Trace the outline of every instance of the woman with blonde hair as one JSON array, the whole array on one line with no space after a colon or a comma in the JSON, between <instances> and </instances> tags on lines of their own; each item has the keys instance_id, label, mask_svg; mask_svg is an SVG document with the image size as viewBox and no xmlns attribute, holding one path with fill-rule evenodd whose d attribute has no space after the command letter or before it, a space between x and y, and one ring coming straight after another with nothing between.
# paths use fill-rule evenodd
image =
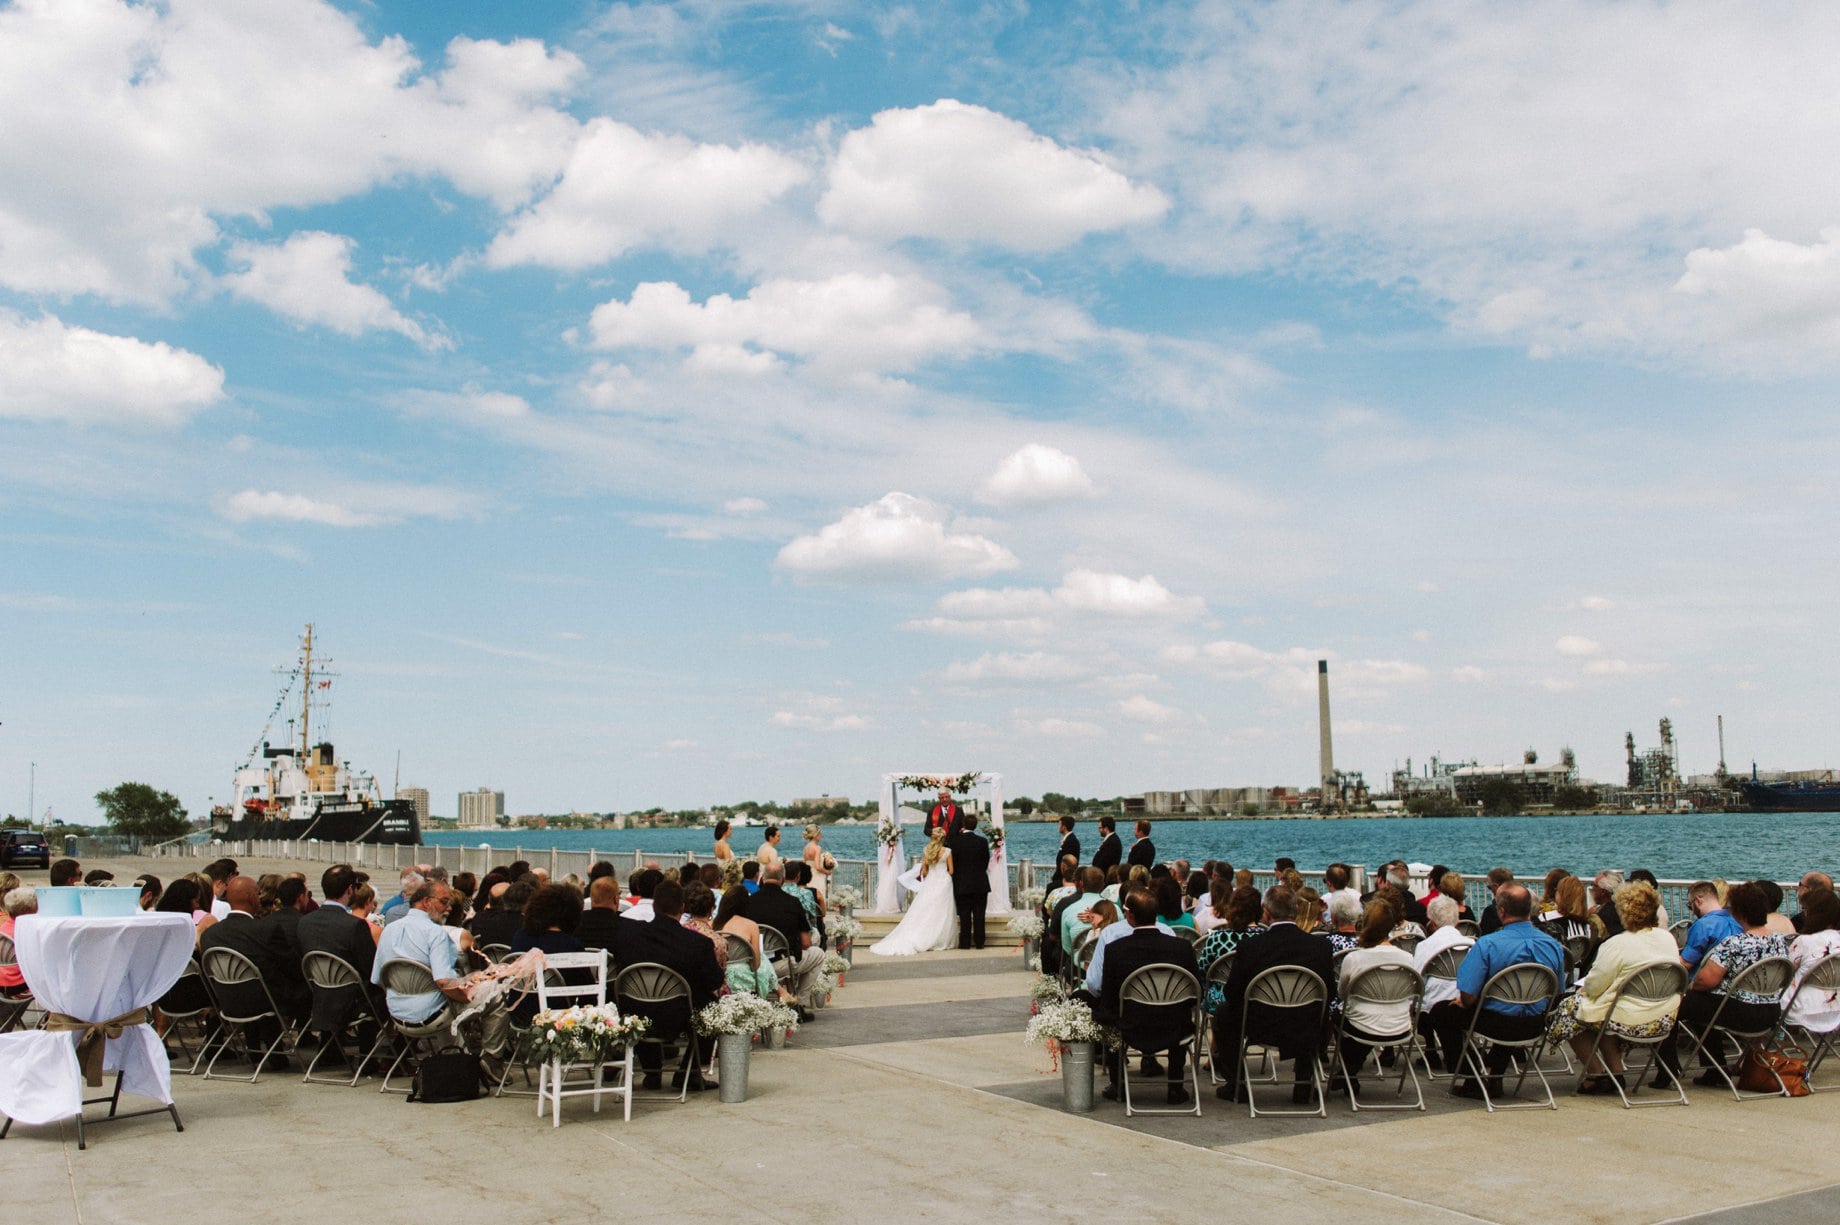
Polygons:
<instances>
[{"instance_id":1,"label":"woman with blonde hair","mask_svg":"<svg viewBox=\"0 0 1840 1225\"><path fill-rule=\"evenodd\" d=\"M886 956L902 956L947 949L957 940L957 909L950 878L953 860L940 832L930 838L913 872L900 878L913 894L906 914L889 934L870 948L870 952Z\"/></svg>"},{"instance_id":2,"label":"woman with blonde hair","mask_svg":"<svg viewBox=\"0 0 1840 1225\"><path fill-rule=\"evenodd\" d=\"M812 875L810 887L821 896L828 898L831 891L831 877L836 867L836 861L822 846L822 827L815 823L809 823L804 827L803 834L805 841L802 858L810 867Z\"/></svg>"},{"instance_id":3,"label":"woman with blonde hair","mask_svg":"<svg viewBox=\"0 0 1840 1225\"><path fill-rule=\"evenodd\" d=\"M1313 933L1321 924L1324 912L1323 903L1316 889L1305 885L1294 892L1298 903L1296 922L1298 929L1306 933Z\"/></svg>"},{"instance_id":4,"label":"woman with blonde hair","mask_svg":"<svg viewBox=\"0 0 1840 1225\"><path fill-rule=\"evenodd\" d=\"M1605 1031L1598 1048L1598 1063L1583 1070L1578 1092L1582 1094L1615 1094L1610 1078L1621 1079L1624 1073L1621 1039L1652 1039L1671 1030L1678 1001L1641 1005L1620 1003L1615 1017L1608 1016L1612 998L1638 970L1657 963L1674 963L1679 955L1672 936L1657 924L1659 893L1647 883L1636 881L1618 887L1612 901L1624 931L1603 941L1578 990L1561 998L1548 1024L1548 1038L1569 1042L1581 1061L1587 1057L1597 1029Z\"/></svg>"}]
</instances>

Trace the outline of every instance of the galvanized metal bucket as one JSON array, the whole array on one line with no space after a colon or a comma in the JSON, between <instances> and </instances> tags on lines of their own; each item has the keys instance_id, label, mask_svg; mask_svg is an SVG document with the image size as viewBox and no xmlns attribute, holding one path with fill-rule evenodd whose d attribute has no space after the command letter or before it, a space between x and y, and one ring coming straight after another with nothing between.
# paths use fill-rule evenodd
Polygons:
<instances>
[{"instance_id":1,"label":"galvanized metal bucket","mask_svg":"<svg viewBox=\"0 0 1840 1225\"><path fill-rule=\"evenodd\" d=\"M1094 1075L1096 1042L1071 1042L1061 1044L1060 1061L1063 1084L1063 1108L1066 1112L1085 1113L1094 1111Z\"/></svg>"},{"instance_id":2,"label":"galvanized metal bucket","mask_svg":"<svg viewBox=\"0 0 1840 1225\"><path fill-rule=\"evenodd\" d=\"M719 1100L724 1103L741 1103L747 1101L749 1065L751 1055L752 1037L749 1033L737 1034L723 1034L718 1037ZM1088 1095L1090 1104L1090 1082Z\"/></svg>"}]
</instances>

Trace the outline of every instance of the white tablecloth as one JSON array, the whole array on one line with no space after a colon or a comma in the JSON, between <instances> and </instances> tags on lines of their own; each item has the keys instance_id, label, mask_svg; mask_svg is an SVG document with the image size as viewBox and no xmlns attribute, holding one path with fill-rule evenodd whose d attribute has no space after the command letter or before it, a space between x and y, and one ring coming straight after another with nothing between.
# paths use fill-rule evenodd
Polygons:
<instances>
[{"instance_id":1,"label":"white tablecloth","mask_svg":"<svg viewBox=\"0 0 1840 1225\"><path fill-rule=\"evenodd\" d=\"M105 1021L153 1004L178 980L194 950L195 931L189 915L151 912L125 918L22 916L16 922L16 957L27 982L44 1008L87 1021ZM0 1112L24 1124L46 1124L81 1114L85 1087L76 1054L80 1032L0 1034ZM132 1026L106 1044L104 1068L123 1071L123 1092L171 1104L169 1059L151 1025Z\"/></svg>"}]
</instances>

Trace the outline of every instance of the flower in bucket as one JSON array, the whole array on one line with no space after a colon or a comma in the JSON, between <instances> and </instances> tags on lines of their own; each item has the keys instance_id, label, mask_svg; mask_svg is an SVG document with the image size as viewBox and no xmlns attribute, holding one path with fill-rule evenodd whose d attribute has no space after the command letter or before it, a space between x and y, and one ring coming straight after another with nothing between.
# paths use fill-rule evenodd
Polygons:
<instances>
[{"instance_id":1,"label":"flower in bucket","mask_svg":"<svg viewBox=\"0 0 1840 1225\"><path fill-rule=\"evenodd\" d=\"M822 966L822 972L827 975L834 976L839 976L848 971L851 967L850 963L840 955L833 953L826 956Z\"/></svg>"},{"instance_id":2,"label":"flower in bucket","mask_svg":"<svg viewBox=\"0 0 1840 1225\"><path fill-rule=\"evenodd\" d=\"M798 1022L797 1013L791 1008L746 992L737 992L722 996L693 1015L693 1027L699 1036L748 1034L759 1030L777 1028L796 1029Z\"/></svg>"},{"instance_id":3,"label":"flower in bucket","mask_svg":"<svg viewBox=\"0 0 1840 1225\"><path fill-rule=\"evenodd\" d=\"M1026 909L1033 909L1039 907L1046 898L1046 890L1036 886L1032 886L1019 891L1017 896L1020 905Z\"/></svg>"},{"instance_id":4,"label":"flower in bucket","mask_svg":"<svg viewBox=\"0 0 1840 1225\"><path fill-rule=\"evenodd\" d=\"M838 948L854 943L861 935L864 929L861 922L853 918L839 916L830 920L825 927L833 945Z\"/></svg>"},{"instance_id":5,"label":"flower in bucket","mask_svg":"<svg viewBox=\"0 0 1840 1225\"><path fill-rule=\"evenodd\" d=\"M1030 910L1014 914L1008 921L1008 932L1025 940L1040 940L1045 927L1044 921L1040 915Z\"/></svg>"},{"instance_id":6,"label":"flower in bucket","mask_svg":"<svg viewBox=\"0 0 1840 1225\"><path fill-rule=\"evenodd\" d=\"M860 907L863 903L863 896L860 890L852 886L846 885L835 885L831 891L830 900L834 906L840 909Z\"/></svg>"},{"instance_id":7,"label":"flower in bucket","mask_svg":"<svg viewBox=\"0 0 1840 1225\"><path fill-rule=\"evenodd\" d=\"M1032 1044L1045 1044L1057 1070L1059 1053L1066 1044L1077 1042L1094 1042L1107 1047L1117 1046L1119 1039L1117 1031L1096 1021L1090 1008L1081 1001L1063 1000L1044 1002L1030 1021L1025 1032L1025 1040Z\"/></svg>"}]
</instances>

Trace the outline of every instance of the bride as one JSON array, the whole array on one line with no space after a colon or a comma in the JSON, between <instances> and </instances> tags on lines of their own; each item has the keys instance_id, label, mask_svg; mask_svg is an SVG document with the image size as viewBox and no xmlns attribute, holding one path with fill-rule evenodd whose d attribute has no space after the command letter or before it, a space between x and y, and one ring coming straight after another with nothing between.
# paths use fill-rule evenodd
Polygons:
<instances>
[{"instance_id":1,"label":"bride","mask_svg":"<svg viewBox=\"0 0 1840 1225\"><path fill-rule=\"evenodd\" d=\"M918 880L909 885L914 895L906 914L889 934L870 948L871 952L882 955L901 956L946 949L954 945L957 929L957 910L951 882L951 856L944 844L943 835L931 838L919 861ZM908 884L910 879L904 876L901 883Z\"/></svg>"}]
</instances>

